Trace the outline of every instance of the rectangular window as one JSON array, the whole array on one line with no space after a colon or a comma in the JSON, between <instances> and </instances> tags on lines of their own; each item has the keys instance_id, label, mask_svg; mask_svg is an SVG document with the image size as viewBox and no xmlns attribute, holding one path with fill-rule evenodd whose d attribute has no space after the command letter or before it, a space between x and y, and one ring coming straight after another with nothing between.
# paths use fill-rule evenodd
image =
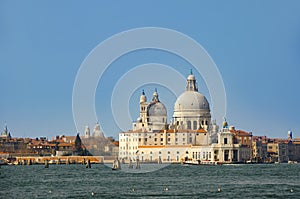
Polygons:
<instances>
[{"instance_id":1,"label":"rectangular window","mask_svg":"<svg viewBox=\"0 0 300 199\"><path fill-rule=\"evenodd\" d=\"M161 141L163 141L163 138L161 138Z\"/></svg>"},{"instance_id":2,"label":"rectangular window","mask_svg":"<svg viewBox=\"0 0 300 199\"><path fill-rule=\"evenodd\" d=\"M191 129L191 121L187 121L187 129Z\"/></svg>"},{"instance_id":3,"label":"rectangular window","mask_svg":"<svg viewBox=\"0 0 300 199\"><path fill-rule=\"evenodd\" d=\"M193 121L193 130L197 130L197 121Z\"/></svg>"},{"instance_id":4,"label":"rectangular window","mask_svg":"<svg viewBox=\"0 0 300 199\"><path fill-rule=\"evenodd\" d=\"M227 144L227 138L224 138L224 144Z\"/></svg>"}]
</instances>

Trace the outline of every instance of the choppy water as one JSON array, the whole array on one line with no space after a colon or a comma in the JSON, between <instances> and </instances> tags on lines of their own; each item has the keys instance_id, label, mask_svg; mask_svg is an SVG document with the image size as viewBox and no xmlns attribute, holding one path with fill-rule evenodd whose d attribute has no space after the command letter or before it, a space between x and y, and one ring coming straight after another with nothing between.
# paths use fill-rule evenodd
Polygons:
<instances>
[{"instance_id":1,"label":"choppy water","mask_svg":"<svg viewBox=\"0 0 300 199\"><path fill-rule=\"evenodd\" d=\"M43 165L21 166L2 166L0 169L0 198L281 198L285 197L290 198L300 198L300 164L291 165L285 164L273 165L233 165L211 166L192 166L170 165L157 171L148 173L128 173L120 171L113 171L104 165L92 165L92 169L86 169L84 165L52 165L46 170ZM91 192L95 192L93 197Z\"/></svg>"}]
</instances>

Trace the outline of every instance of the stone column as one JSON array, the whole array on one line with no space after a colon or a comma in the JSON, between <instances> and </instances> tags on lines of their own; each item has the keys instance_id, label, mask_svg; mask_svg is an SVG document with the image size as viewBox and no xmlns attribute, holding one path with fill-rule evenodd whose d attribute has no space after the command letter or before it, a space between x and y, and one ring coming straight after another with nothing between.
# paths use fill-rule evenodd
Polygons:
<instances>
[{"instance_id":1,"label":"stone column","mask_svg":"<svg viewBox=\"0 0 300 199\"><path fill-rule=\"evenodd\" d=\"M163 137L164 141L163 139L163 145L166 146L167 144L167 134L166 130L164 130Z\"/></svg>"}]
</instances>

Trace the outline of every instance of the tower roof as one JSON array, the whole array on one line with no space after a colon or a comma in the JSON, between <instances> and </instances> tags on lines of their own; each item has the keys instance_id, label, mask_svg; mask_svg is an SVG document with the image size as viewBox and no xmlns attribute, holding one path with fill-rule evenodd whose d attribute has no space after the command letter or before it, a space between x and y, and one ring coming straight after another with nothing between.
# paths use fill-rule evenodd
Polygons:
<instances>
[{"instance_id":1,"label":"tower roof","mask_svg":"<svg viewBox=\"0 0 300 199\"><path fill-rule=\"evenodd\" d=\"M147 102L147 98L145 94L144 90L142 90L142 93L140 97L140 103L142 103Z\"/></svg>"}]
</instances>

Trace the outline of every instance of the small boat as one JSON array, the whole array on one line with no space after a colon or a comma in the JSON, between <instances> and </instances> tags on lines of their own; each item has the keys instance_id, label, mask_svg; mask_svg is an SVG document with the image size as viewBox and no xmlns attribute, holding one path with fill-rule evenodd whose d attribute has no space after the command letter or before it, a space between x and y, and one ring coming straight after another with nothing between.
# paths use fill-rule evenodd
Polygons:
<instances>
[{"instance_id":1,"label":"small boat","mask_svg":"<svg viewBox=\"0 0 300 199\"><path fill-rule=\"evenodd\" d=\"M298 162L296 161L290 161L289 159L288 164L298 164Z\"/></svg>"},{"instance_id":2,"label":"small boat","mask_svg":"<svg viewBox=\"0 0 300 199\"><path fill-rule=\"evenodd\" d=\"M221 164L215 161L209 161L193 160L186 160L188 161L183 161L182 164L185 165L207 165L211 166L217 165Z\"/></svg>"},{"instance_id":3,"label":"small boat","mask_svg":"<svg viewBox=\"0 0 300 199\"><path fill-rule=\"evenodd\" d=\"M115 159L113 163L112 171L113 170L121 170L121 165L119 160L117 159Z\"/></svg>"}]
</instances>

